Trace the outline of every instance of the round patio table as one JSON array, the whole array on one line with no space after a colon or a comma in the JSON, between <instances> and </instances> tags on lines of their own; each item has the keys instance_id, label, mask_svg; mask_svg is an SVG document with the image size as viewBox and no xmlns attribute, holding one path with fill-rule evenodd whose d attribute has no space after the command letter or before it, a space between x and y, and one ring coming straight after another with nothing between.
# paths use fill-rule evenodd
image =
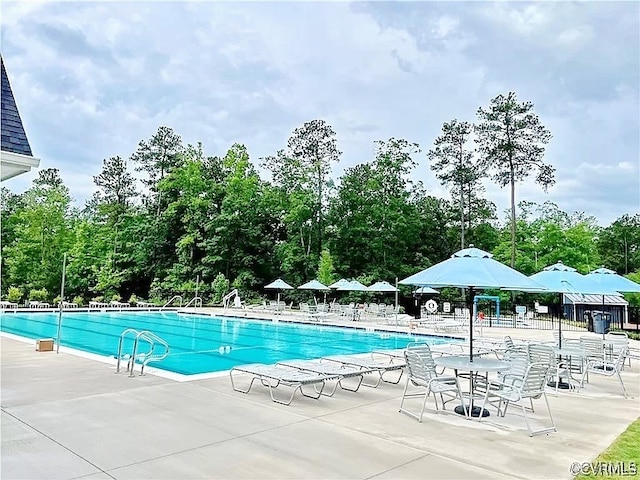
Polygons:
<instances>
[{"instance_id":1,"label":"round patio table","mask_svg":"<svg viewBox=\"0 0 640 480\"><path fill-rule=\"evenodd\" d=\"M474 357L472 362L467 354L463 356L445 356L434 359L435 364L442 367L454 369L456 377L459 370L470 372L470 390L469 394L470 408L470 416L479 418L489 416L489 411L481 407L474 406L473 403L475 398L473 377L475 373L482 372L488 375L489 372L508 371L511 367L510 363L502 360L488 358ZM455 407L454 411L461 415L468 415L469 408L463 404Z\"/></svg>"}]
</instances>

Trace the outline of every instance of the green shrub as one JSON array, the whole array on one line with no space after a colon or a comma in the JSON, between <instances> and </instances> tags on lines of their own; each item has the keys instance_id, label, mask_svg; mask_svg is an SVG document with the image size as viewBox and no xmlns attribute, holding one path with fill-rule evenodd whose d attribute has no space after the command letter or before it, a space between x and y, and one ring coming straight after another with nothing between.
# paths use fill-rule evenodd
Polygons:
<instances>
[{"instance_id":1,"label":"green shrub","mask_svg":"<svg viewBox=\"0 0 640 480\"><path fill-rule=\"evenodd\" d=\"M137 296L134 294L132 294L129 299L128 301L130 304L130 305L134 306L137 304L138 300Z\"/></svg>"},{"instance_id":2,"label":"green shrub","mask_svg":"<svg viewBox=\"0 0 640 480\"><path fill-rule=\"evenodd\" d=\"M75 303L80 306L83 305L84 301L83 297L81 296L75 296L73 299L73 303Z\"/></svg>"},{"instance_id":3,"label":"green shrub","mask_svg":"<svg viewBox=\"0 0 640 480\"><path fill-rule=\"evenodd\" d=\"M30 290L29 295L29 300L32 301L46 301L48 297L48 293L46 289L42 288L43 289L34 289Z\"/></svg>"},{"instance_id":4,"label":"green shrub","mask_svg":"<svg viewBox=\"0 0 640 480\"><path fill-rule=\"evenodd\" d=\"M121 301L121 297L118 293L114 294L111 298L112 301L116 301L119 302Z\"/></svg>"},{"instance_id":5,"label":"green shrub","mask_svg":"<svg viewBox=\"0 0 640 480\"><path fill-rule=\"evenodd\" d=\"M228 279L220 272L215 278L212 284L213 302L215 304L221 303L223 296L228 292L230 287L230 283Z\"/></svg>"},{"instance_id":6,"label":"green shrub","mask_svg":"<svg viewBox=\"0 0 640 480\"><path fill-rule=\"evenodd\" d=\"M60 302L61 302L61 298L60 296L56 296L53 300L53 306L59 306Z\"/></svg>"},{"instance_id":7,"label":"green shrub","mask_svg":"<svg viewBox=\"0 0 640 480\"><path fill-rule=\"evenodd\" d=\"M19 303L22 299L23 295L23 291L20 288L16 287L9 287L7 295L7 301L14 303Z\"/></svg>"},{"instance_id":8,"label":"green shrub","mask_svg":"<svg viewBox=\"0 0 640 480\"><path fill-rule=\"evenodd\" d=\"M102 296L97 296L93 298L92 301L101 303L104 302L104 297Z\"/></svg>"}]
</instances>

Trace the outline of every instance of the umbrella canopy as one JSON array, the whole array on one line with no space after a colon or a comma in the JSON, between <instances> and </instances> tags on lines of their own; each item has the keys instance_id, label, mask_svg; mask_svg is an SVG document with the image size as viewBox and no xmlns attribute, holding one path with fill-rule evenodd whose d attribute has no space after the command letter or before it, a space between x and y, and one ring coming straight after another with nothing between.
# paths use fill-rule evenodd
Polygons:
<instances>
[{"instance_id":1,"label":"umbrella canopy","mask_svg":"<svg viewBox=\"0 0 640 480\"><path fill-rule=\"evenodd\" d=\"M334 289L338 289L342 286L349 283L349 281L343 278L334 283L330 285L329 284L329 288Z\"/></svg>"},{"instance_id":2,"label":"umbrella canopy","mask_svg":"<svg viewBox=\"0 0 640 480\"><path fill-rule=\"evenodd\" d=\"M559 261L555 264L544 268L542 271L530 276L530 278L543 285L551 292L555 292L565 294L579 294L590 295L594 294L603 295L619 295L619 293L599 285L586 276L578 273L576 269L568 266ZM562 348L562 320L558 321L559 343L559 347Z\"/></svg>"},{"instance_id":3,"label":"umbrella canopy","mask_svg":"<svg viewBox=\"0 0 640 480\"><path fill-rule=\"evenodd\" d=\"M367 288L368 291L373 292L396 292L398 289L386 281L380 281L375 283L368 287Z\"/></svg>"},{"instance_id":4,"label":"umbrella canopy","mask_svg":"<svg viewBox=\"0 0 640 480\"><path fill-rule=\"evenodd\" d=\"M367 287L358 281L356 280L352 280L354 281L349 281L336 289L339 291L368 291Z\"/></svg>"},{"instance_id":5,"label":"umbrella canopy","mask_svg":"<svg viewBox=\"0 0 640 480\"><path fill-rule=\"evenodd\" d=\"M312 280L304 284L297 287L298 289L317 290L329 290L329 287L326 286L320 282L316 280Z\"/></svg>"},{"instance_id":6,"label":"umbrella canopy","mask_svg":"<svg viewBox=\"0 0 640 480\"><path fill-rule=\"evenodd\" d=\"M292 289L295 288L291 286L285 282L281 279L277 279L263 288L270 289Z\"/></svg>"},{"instance_id":7,"label":"umbrella canopy","mask_svg":"<svg viewBox=\"0 0 640 480\"><path fill-rule=\"evenodd\" d=\"M614 271L603 267L595 270L586 275L587 278L601 286L614 290L621 293L640 293L640 284L632 281L618 274Z\"/></svg>"},{"instance_id":8,"label":"umbrella canopy","mask_svg":"<svg viewBox=\"0 0 640 480\"><path fill-rule=\"evenodd\" d=\"M429 287L424 286L416 289L413 293L416 294L420 295L425 294L437 294L441 293L439 291Z\"/></svg>"},{"instance_id":9,"label":"umbrella canopy","mask_svg":"<svg viewBox=\"0 0 640 480\"><path fill-rule=\"evenodd\" d=\"M471 246L455 253L448 259L400 281L401 284L436 287L447 287L466 288L515 290L533 292L545 292L547 289L521 273L493 259L491 254Z\"/></svg>"},{"instance_id":10,"label":"umbrella canopy","mask_svg":"<svg viewBox=\"0 0 640 480\"><path fill-rule=\"evenodd\" d=\"M450 258L400 281L399 283L404 284L422 286L469 288L469 300L473 302L474 288L482 289L486 288L538 292L543 292L547 289L519 272L493 259L491 254L470 245L469 248L458 251ZM473 362L473 309L470 303L470 310L469 327L470 361Z\"/></svg>"},{"instance_id":11,"label":"umbrella canopy","mask_svg":"<svg viewBox=\"0 0 640 480\"><path fill-rule=\"evenodd\" d=\"M555 264L544 268L542 271L530 276L531 279L545 286L549 292L568 293L617 295L617 292L592 280L592 279L577 272L576 269L568 266L559 261Z\"/></svg>"}]
</instances>

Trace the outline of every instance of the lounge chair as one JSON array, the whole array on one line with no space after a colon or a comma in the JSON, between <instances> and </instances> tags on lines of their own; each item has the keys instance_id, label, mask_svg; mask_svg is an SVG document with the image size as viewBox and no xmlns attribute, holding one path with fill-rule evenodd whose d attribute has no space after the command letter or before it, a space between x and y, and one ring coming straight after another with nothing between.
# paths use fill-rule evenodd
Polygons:
<instances>
[{"instance_id":1,"label":"lounge chair","mask_svg":"<svg viewBox=\"0 0 640 480\"><path fill-rule=\"evenodd\" d=\"M114 300L110 302L109 306L114 307L130 307L130 304L126 302L122 302Z\"/></svg>"},{"instance_id":2,"label":"lounge chair","mask_svg":"<svg viewBox=\"0 0 640 480\"><path fill-rule=\"evenodd\" d=\"M273 365L261 364L250 364L233 367L229 372L233 390L242 393L248 393L257 379L262 385L268 387L272 401L285 405L290 405L294 397L295 392L299 390L301 394L309 398L317 399L321 396L327 380L339 379L339 376L331 376L277 364ZM246 374L251 376L251 381L246 389L238 388L234 380L234 374ZM290 396L286 401L275 397L274 390L282 385L294 388L293 389ZM303 387L312 385L314 388L314 394L305 393Z\"/></svg>"},{"instance_id":3,"label":"lounge chair","mask_svg":"<svg viewBox=\"0 0 640 480\"><path fill-rule=\"evenodd\" d=\"M318 360L293 360L289 361L278 362L278 365L282 365L295 368L306 371L322 374L332 378L338 379L330 393L321 393L327 396L333 396L338 387L344 390L355 392L358 391L363 382L364 374L371 373L371 371L353 365L341 364L334 362L322 362ZM349 378L354 378L358 381L355 387L345 386L342 381Z\"/></svg>"},{"instance_id":4,"label":"lounge chair","mask_svg":"<svg viewBox=\"0 0 640 480\"><path fill-rule=\"evenodd\" d=\"M13 302L5 301L0 301L0 309L16 309L18 308L18 304Z\"/></svg>"},{"instance_id":5,"label":"lounge chair","mask_svg":"<svg viewBox=\"0 0 640 480\"><path fill-rule=\"evenodd\" d=\"M357 366L362 370L366 370L366 373L376 373L378 377L377 381L373 384L363 382L363 385L375 388L383 381L386 383L398 384L402 376L406 362L397 363L382 361L352 356L334 356L330 357L323 357L322 361L329 361L347 365ZM388 380L383 377L389 372L397 372L400 371L398 378L394 380Z\"/></svg>"}]
</instances>

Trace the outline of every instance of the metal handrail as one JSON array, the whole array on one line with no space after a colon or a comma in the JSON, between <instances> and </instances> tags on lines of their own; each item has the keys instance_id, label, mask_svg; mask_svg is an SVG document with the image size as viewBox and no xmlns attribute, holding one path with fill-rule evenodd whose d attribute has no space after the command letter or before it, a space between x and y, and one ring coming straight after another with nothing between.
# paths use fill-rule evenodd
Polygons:
<instances>
[{"instance_id":1,"label":"metal handrail","mask_svg":"<svg viewBox=\"0 0 640 480\"><path fill-rule=\"evenodd\" d=\"M160 361L166 358L169 354L170 350L167 342L152 332L148 331L139 331L132 328L128 328L123 331L120 336L117 359L116 373L120 373L120 366L123 355L122 351L124 340L128 334L135 334L133 346L130 354L127 360L127 371L130 372L130 377L134 377L134 369L136 361L142 359L140 375L143 375L144 368L150 361ZM149 343L149 350L146 352L138 352L138 348L141 340ZM164 348L163 354L154 354L157 343Z\"/></svg>"},{"instance_id":2,"label":"metal handrail","mask_svg":"<svg viewBox=\"0 0 640 480\"><path fill-rule=\"evenodd\" d=\"M147 364L152 361L160 361L166 358L169 354L169 347L168 343L158 336L149 331L141 331L138 335L134 344L134 354L133 356L135 364L135 359L139 357L143 358L140 375L143 375L144 369ZM149 351L145 353L138 353L137 348L139 344L139 340L144 340L148 342L150 346ZM160 344L164 348L164 352L161 354L154 354L156 344ZM132 367L130 376L133 376L133 367Z\"/></svg>"},{"instance_id":3,"label":"metal handrail","mask_svg":"<svg viewBox=\"0 0 640 480\"><path fill-rule=\"evenodd\" d=\"M238 296L239 293L237 289L234 289L231 291L223 297L223 308L226 310L228 308L230 301L234 296Z\"/></svg>"},{"instance_id":4,"label":"metal handrail","mask_svg":"<svg viewBox=\"0 0 640 480\"><path fill-rule=\"evenodd\" d=\"M183 299L181 295L175 295L166 303L160 308L160 310L164 309L166 307L171 304L174 300L179 299L180 303L179 306L181 309L182 305L182 301Z\"/></svg>"},{"instance_id":5,"label":"metal handrail","mask_svg":"<svg viewBox=\"0 0 640 480\"><path fill-rule=\"evenodd\" d=\"M193 298L183 307L181 308L187 308L193 303L194 303L194 307L197 308L199 307L202 308L202 298L197 296Z\"/></svg>"}]
</instances>

